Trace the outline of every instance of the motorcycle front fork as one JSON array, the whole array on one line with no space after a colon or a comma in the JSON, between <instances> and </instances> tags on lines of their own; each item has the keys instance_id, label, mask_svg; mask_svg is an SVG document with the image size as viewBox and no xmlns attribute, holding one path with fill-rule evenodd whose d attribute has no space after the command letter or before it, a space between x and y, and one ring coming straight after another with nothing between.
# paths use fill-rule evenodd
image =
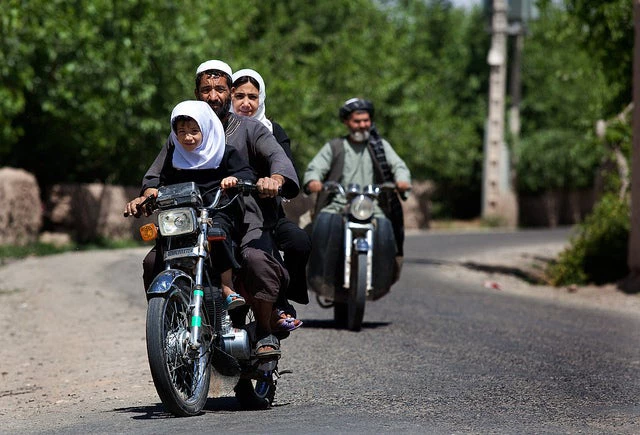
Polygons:
<instances>
[{"instance_id":1,"label":"motorcycle front fork","mask_svg":"<svg viewBox=\"0 0 640 435\"><path fill-rule=\"evenodd\" d=\"M367 252L367 293L372 289L372 267L373 239L373 229L371 224L363 224L345 221L344 244L345 249L344 258L344 264L343 287L348 289L350 287L351 273L351 265L352 255L354 248L358 252ZM360 234L364 233L364 238L360 237L353 238L354 230Z\"/></svg>"},{"instance_id":2,"label":"motorcycle front fork","mask_svg":"<svg viewBox=\"0 0 640 435\"><path fill-rule=\"evenodd\" d=\"M193 287L192 294L191 330L189 338L189 346L192 350L196 350L201 347L200 338L202 323L202 315L204 296L204 290L203 283L204 277L205 261L207 254L205 247L207 242L207 222L208 214L205 208L202 213L198 221L201 226L201 230L198 236L198 247L199 245L198 259L195 268L195 282Z\"/></svg>"}]
</instances>

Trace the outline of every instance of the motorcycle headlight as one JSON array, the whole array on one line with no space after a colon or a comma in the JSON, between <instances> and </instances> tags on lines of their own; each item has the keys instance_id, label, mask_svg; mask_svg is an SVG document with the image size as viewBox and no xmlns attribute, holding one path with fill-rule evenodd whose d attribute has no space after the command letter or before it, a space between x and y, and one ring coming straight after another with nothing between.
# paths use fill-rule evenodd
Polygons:
<instances>
[{"instance_id":1,"label":"motorcycle headlight","mask_svg":"<svg viewBox=\"0 0 640 435\"><path fill-rule=\"evenodd\" d=\"M195 211L190 208L178 208L160 212L158 215L158 225L160 233L164 236L175 236L194 232L196 224L196 220Z\"/></svg>"},{"instance_id":2,"label":"motorcycle headlight","mask_svg":"<svg viewBox=\"0 0 640 435\"><path fill-rule=\"evenodd\" d=\"M374 203L372 199L368 197L363 195L359 195L352 200L350 206L350 212L356 219L361 220L366 220L370 218L373 214L374 210Z\"/></svg>"}]
</instances>

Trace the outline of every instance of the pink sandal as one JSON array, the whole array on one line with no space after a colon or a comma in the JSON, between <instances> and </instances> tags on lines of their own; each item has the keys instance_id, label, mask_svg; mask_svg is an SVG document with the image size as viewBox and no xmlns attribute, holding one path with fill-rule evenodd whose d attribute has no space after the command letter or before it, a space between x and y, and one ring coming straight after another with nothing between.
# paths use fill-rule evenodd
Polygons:
<instances>
[{"instance_id":1,"label":"pink sandal","mask_svg":"<svg viewBox=\"0 0 640 435\"><path fill-rule=\"evenodd\" d=\"M289 332L294 330L298 328L304 324L301 320L297 319L291 315L280 309L276 309L275 313L279 319L276 321L276 325L273 331L280 332Z\"/></svg>"}]
</instances>

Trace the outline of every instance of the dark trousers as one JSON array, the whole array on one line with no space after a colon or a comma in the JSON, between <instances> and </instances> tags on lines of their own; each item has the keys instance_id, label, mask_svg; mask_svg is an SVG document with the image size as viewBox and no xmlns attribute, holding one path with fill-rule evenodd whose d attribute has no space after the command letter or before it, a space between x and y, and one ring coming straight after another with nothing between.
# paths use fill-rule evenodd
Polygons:
<instances>
[{"instance_id":1,"label":"dark trousers","mask_svg":"<svg viewBox=\"0 0 640 435\"><path fill-rule=\"evenodd\" d=\"M309 299L307 289L307 280L306 267L311 251L311 240L308 234L295 223L285 217L281 217L278 221L274 232L275 240L279 250L283 252L284 265L289 273L290 281L285 293L281 292L281 297L284 301L289 300L303 304L309 304Z\"/></svg>"}]
</instances>

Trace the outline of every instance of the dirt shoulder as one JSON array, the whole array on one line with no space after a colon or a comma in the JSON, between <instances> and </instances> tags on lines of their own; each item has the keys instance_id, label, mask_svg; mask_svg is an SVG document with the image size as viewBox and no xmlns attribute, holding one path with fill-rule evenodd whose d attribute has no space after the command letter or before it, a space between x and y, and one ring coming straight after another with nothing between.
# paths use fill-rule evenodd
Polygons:
<instances>
[{"instance_id":1,"label":"dirt shoulder","mask_svg":"<svg viewBox=\"0 0 640 435\"><path fill-rule=\"evenodd\" d=\"M442 267L443 273L477 283L487 290L518 294L529 297L538 298L599 309L614 310L630 314L640 315L640 294L628 294L617 288L616 284L555 287L539 283L543 280L543 271L547 264L556 257L566 247L566 243L548 243L523 247L498 249L457 258L454 265Z\"/></svg>"},{"instance_id":2,"label":"dirt shoulder","mask_svg":"<svg viewBox=\"0 0 640 435\"><path fill-rule=\"evenodd\" d=\"M82 252L19 260L0 267L0 341L1 357L0 380L0 432L24 431L40 414L79 415L92 411L117 408L126 403L156 403L146 360L145 335L145 308L143 295L134 296L135 289L143 288L140 276L141 260L148 248L128 250Z\"/></svg>"}]
</instances>

